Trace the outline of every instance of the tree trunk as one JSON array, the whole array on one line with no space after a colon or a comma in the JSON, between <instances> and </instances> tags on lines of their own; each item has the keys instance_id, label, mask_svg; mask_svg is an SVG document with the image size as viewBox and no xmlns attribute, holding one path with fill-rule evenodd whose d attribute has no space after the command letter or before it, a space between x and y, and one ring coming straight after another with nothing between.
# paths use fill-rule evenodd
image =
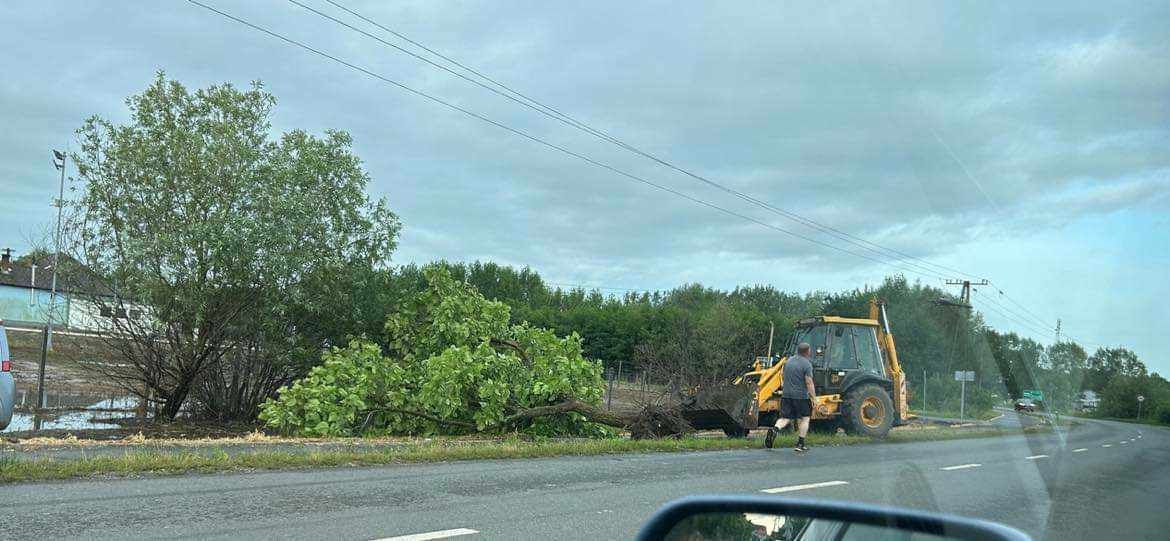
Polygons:
<instances>
[{"instance_id":1,"label":"tree trunk","mask_svg":"<svg viewBox=\"0 0 1170 541\"><path fill-rule=\"evenodd\" d=\"M157 417L159 420L170 421L175 419L190 392L192 378L185 378L172 392L167 395L162 408L158 410Z\"/></svg>"}]
</instances>

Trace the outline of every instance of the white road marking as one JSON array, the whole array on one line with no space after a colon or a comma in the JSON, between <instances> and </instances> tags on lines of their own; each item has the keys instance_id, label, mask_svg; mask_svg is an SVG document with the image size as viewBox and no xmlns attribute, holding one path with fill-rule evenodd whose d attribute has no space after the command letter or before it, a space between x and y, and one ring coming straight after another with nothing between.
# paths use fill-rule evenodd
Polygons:
<instances>
[{"instance_id":1,"label":"white road marking","mask_svg":"<svg viewBox=\"0 0 1170 541\"><path fill-rule=\"evenodd\" d=\"M1071 452L1076 453L1083 452L1087 451L1087 448L1077 448L1079 449L1075 449Z\"/></svg>"},{"instance_id":2,"label":"white road marking","mask_svg":"<svg viewBox=\"0 0 1170 541\"><path fill-rule=\"evenodd\" d=\"M941 470L946 471L950 471L964 469L981 467L983 464L973 463L969 463L971 464L966 464L950 466L940 468Z\"/></svg>"},{"instance_id":3,"label":"white road marking","mask_svg":"<svg viewBox=\"0 0 1170 541\"><path fill-rule=\"evenodd\" d=\"M988 422L993 422L999 419L1004 417L1004 414L1001 413L1001 414L988 420Z\"/></svg>"},{"instance_id":4,"label":"white road marking","mask_svg":"<svg viewBox=\"0 0 1170 541\"><path fill-rule=\"evenodd\" d=\"M1112 446L1111 444L1103 444L1102 447L1108 448Z\"/></svg>"},{"instance_id":5,"label":"white road marking","mask_svg":"<svg viewBox=\"0 0 1170 541\"><path fill-rule=\"evenodd\" d=\"M1126 444L1129 442L1127 441L1123 440L1118 443L1120 444Z\"/></svg>"},{"instance_id":6,"label":"white road marking","mask_svg":"<svg viewBox=\"0 0 1170 541\"><path fill-rule=\"evenodd\" d=\"M761 490L761 492L773 494L825 487L833 486L846 485L850 483L844 481L829 481L825 482L788 486Z\"/></svg>"},{"instance_id":7,"label":"white road marking","mask_svg":"<svg viewBox=\"0 0 1170 541\"><path fill-rule=\"evenodd\" d=\"M448 538L479 533L477 530L466 528L457 528L453 529L445 530L421 533L385 538L376 539L372 541L423 541Z\"/></svg>"},{"instance_id":8,"label":"white road marking","mask_svg":"<svg viewBox=\"0 0 1170 541\"><path fill-rule=\"evenodd\" d=\"M1046 454L1037 454L1039 455L1034 455L1026 457L1025 458L1029 460L1034 460L1043 458L1047 458L1050 456Z\"/></svg>"}]
</instances>

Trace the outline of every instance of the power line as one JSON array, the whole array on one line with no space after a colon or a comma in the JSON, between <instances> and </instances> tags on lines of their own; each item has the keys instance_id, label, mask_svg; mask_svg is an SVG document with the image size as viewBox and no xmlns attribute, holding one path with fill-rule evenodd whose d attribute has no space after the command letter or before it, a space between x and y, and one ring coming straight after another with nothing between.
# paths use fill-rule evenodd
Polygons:
<instances>
[{"instance_id":1,"label":"power line","mask_svg":"<svg viewBox=\"0 0 1170 541\"><path fill-rule=\"evenodd\" d=\"M993 282L991 286L995 288L997 293L1005 299L1033 318L1034 320L1046 325L1045 320L1030 310L1023 304L1017 301L1001 289ZM1110 347L1099 343L1078 339L1064 331L1063 335L1067 337L1070 341L1082 346L1086 345L1098 348ZM1008 307L1004 306L1005 310Z\"/></svg>"},{"instance_id":2,"label":"power line","mask_svg":"<svg viewBox=\"0 0 1170 541\"><path fill-rule=\"evenodd\" d=\"M1050 333L1051 329L1046 329L1038 328L1029 322L1020 320L1016 317L989 303L983 303L981 309L985 311L990 311L1000 316L1008 323L1017 325L1027 332L1034 333L1041 335L1046 335ZM987 300L985 296L980 296L981 301Z\"/></svg>"},{"instance_id":3,"label":"power line","mask_svg":"<svg viewBox=\"0 0 1170 541\"><path fill-rule=\"evenodd\" d=\"M691 177L715 188L808 227L829 235L882 257L899 256L892 258L930 274L937 274L939 269L974 277L966 272L951 268L875 243L778 207L750 195L709 179L627 143L538 100L516 90L460 62L400 33L333 0L325 0L330 4L358 18L464 70L503 90L499 90L415 53L295 0L287 1L353 31L435 67L537 112L683 174Z\"/></svg>"},{"instance_id":4,"label":"power line","mask_svg":"<svg viewBox=\"0 0 1170 541\"><path fill-rule=\"evenodd\" d=\"M585 290L601 290L620 291L640 293L643 292L652 292L652 290L641 289L610 286L601 286L581 284L554 282L544 282L545 284L554 286L571 288Z\"/></svg>"},{"instance_id":5,"label":"power line","mask_svg":"<svg viewBox=\"0 0 1170 541\"><path fill-rule=\"evenodd\" d=\"M1051 331L1056 329L1056 327L1051 327L1045 322L1038 320L1034 321L1028 317L1023 315L997 300L993 296L983 295L980 297L989 303L994 304L1002 310L1013 315L1021 321L1028 322L1028 323Z\"/></svg>"},{"instance_id":6,"label":"power line","mask_svg":"<svg viewBox=\"0 0 1170 541\"><path fill-rule=\"evenodd\" d=\"M980 299L988 302L982 305L984 309L989 309L1003 317L1009 321L1021 326L1032 332L1039 334L1046 334L1051 333L1053 329L1041 327L1027 320L1023 320L1016 316L1005 311L1000 307L988 301L989 297L982 295L978 290L973 291Z\"/></svg>"},{"instance_id":7,"label":"power line","mask_svg":"<svg viewBox=\"0 0 1170 541\"><path fill-rule=\"evenodd\" d=\"M674 189L622 170L498 121L409 86L320 50L289 37L212 7L197 0L186 0L190 3L297 47L342 65L350 69L392 85L408 92L529 140L545 147L565 154L624 177L721 212L814 244L922 276L936 277L917 270L848 250L774 225L689 195Z\"/></svg>"},{"instance_id":8,"label":"power line","mask_svg":"<svg viewBox=\"0 0 1170 541\"><path fill-rule=\"evenodd\" d=\"M575 128L584 131L634 153L789 219L859 247L880 257L901 256L894 259L895 263L848 250L774 225L686 194L635 175L502 123L470 110L421 91L288 37L195 0L188 2L265 34L426 99L600 168L690 201L816 245L929 278L943 278L932 267L971 277L975 275L911 255L847 233L786 210L692 172L613 137L495 80L486 75L374 21L332 0L325 0L330 4L463 69L502 89L511 95L500 92L482 83L384 40L294 0L290 2L472 83ZM1042 319L997 288L999 293L1038 320ZM629 288L605 288L630 292Z\"/></svg>"},{"instance_id":9,"label":"power line","mask_svg":"<svg viewBox=\"0 0 1170 541\"><path fill-rule=\"evenodd\" d=\"M1046 320L1032 312L1025 306L1006 294L1000 287L993 282L990 285L995 288L999 295L1003 297L1007 300L1038 321L1043 322L1047 325L1048 324Z\"/></svg>"},{"instance_id":10,"label":"power line","mask_svg":"<svg viewBox=\"0 0 1170 541\"><path fill-rule=\"evenodd\" d=\"M991 310L1008 320L1024 327L1031 331L1042 335L1052 331L1055 329L1047 329L1035 326L1027 320L1022 320L1017 316L1008 315L1008 313L996 308L990 304L984 304L982 308ZM1086 345L1098 348L1107 347L1096 343L1077 339L1070 335L1064 332L1064 336L1071 342L1080 346L1087 351ZM979 295L982 300L991 301L992 297L984 295ZM1000 307L1006 309L1001 303Z\"/></svg>"}]
</instances>

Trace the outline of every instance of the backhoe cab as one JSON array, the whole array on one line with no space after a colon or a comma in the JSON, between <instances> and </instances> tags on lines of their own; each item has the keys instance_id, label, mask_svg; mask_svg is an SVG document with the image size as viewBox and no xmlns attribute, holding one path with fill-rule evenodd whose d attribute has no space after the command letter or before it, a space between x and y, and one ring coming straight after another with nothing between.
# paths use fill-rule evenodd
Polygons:
<instances>
[{"instance_id":1,"label":"backhoe cab","mask_svg":"<svg viewBox=\"0 0 1170 541\"><path fill-rule=\"evenodd\" d=\"M736 380L736 386L751 393L751 399L738 402L734 410L719 412L711 410L684 410L683 414L695 428L721 428L730 436L745 436L752 428L772 426L778 418L784 365L802 341L809 343L813 354L814 380L817 396L814 404L811 430L834 431L840 426L852 434L883 438L892 427L903 423L909 418L907 389L883 302L870 300L870 317L866 319L820 316L800 320L780 359L757 358L751 370Z\"/></svg>"}]
</instances>

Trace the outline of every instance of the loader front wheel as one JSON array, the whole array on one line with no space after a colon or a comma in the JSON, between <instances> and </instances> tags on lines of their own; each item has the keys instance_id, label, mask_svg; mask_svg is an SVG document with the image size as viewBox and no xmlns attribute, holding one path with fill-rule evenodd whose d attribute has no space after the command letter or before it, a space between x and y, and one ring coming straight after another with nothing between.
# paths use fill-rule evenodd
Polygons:
<instances>
[{"instance_id":1,"label":"loader front wheel","mask_svg":"<svg viewBox=\"0 0 1170 541\"><path fill-rule=\"evenodd\" d=\"M843 405L843 426L848 433L876 438L885 438L893 424L894 410L890 396L883 388L878 385L870 383L856 386L847 393Z\"/></svg>"}]
</instances>

